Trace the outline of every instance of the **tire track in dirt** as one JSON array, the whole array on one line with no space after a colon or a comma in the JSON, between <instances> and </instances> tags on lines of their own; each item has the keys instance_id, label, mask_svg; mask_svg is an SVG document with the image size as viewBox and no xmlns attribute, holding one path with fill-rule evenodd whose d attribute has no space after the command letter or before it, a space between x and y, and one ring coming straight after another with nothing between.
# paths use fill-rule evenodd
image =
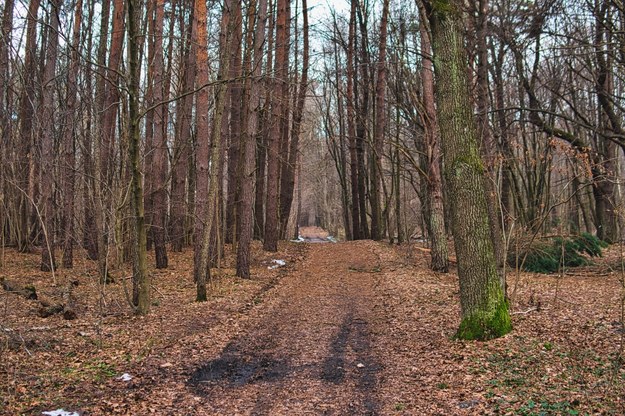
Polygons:
<instances>
[{"instance_id":1,"label":"tire track in dirt","mask_svg":"<svg viewBox=\"0 0 625 416\"><path fill-rule=\"evenodd\" d=\"M252 318L239 336L231 340L217 357L207 357L207 362L196 370L188 381L195 394L203 398L204 409L212 414L278 415L283 414L356 415L374 415L379 413L380 405L376 394L382 368L380 357L375 356L372 338L377 321L374 313L376 280L379 275L379 262L370 242L335 244L314 244L309 247L308 256L289 276L285 277L274 296L261 306L258 315Z\"/></svg>"}]
</instances>

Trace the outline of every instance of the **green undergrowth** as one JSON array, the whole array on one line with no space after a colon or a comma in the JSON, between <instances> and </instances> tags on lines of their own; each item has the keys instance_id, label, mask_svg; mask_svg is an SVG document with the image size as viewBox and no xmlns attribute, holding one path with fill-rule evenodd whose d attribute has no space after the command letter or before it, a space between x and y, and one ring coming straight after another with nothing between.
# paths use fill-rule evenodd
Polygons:
<instances>
[{"instance_id":1,"label":"green undergrowth","mask_svg":"<svg viewBox=\"0 0 625 416\"><path fill-rule=\"evenodd\" d=\"M530 248L518 254L517 258L514 257L509 259L509 263L514 266L518 257L523 270L531 272L547 274L554 273L562 268L577 267L587 265L590 263L589 257L598 257L602 256L602 252L609 244L588 233L583 233L579 235L567 238L557 237L548 242L540 241L532 244Z\"/></svg>"}]
</instances>

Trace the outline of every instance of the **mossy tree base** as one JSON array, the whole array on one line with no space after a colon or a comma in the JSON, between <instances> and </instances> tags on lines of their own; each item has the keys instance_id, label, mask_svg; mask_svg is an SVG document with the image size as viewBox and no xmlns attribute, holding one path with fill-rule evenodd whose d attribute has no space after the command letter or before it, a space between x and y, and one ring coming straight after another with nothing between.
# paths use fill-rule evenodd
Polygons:
<instances>
[{"instance_id":1,"label":"mossy tree base","mask_svg":"<svg viewBox=\"0 0 625 416\"><path fill-rule=\"evenodd\" d=\"M477 340L484 341L500 337L508 333L512 330L512 326L507 303L505 300L500 300L490 312L480 311L464 317L455 336L459 339L466 340Z\"/></svg>"}]
</instances>

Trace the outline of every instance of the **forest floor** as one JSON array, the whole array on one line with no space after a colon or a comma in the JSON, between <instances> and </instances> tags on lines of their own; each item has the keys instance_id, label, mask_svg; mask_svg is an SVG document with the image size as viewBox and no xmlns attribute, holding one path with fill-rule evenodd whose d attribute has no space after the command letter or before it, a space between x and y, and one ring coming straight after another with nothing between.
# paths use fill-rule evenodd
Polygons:
<instances>
[{"instance_id":1,"label":"forest floor","mask_svg":"<svg viewBox=\"0 0 625 416\"><path fill-rule=\"evenodd\" d=\"M618 248L612 248L592 266L576 269L563 277L511 272L508 277L514 332L488 343L460 341L453 338L459 319L457 274L435 274L428 269L429 254L417 245L394 246L368 241L323 244L283 243L278 253L265 253L255 244L252 280L235 278L233 257L228 254L219 275L214 277L208 303L194 303L195 288L192 279L192 252L170 253L170 268L152 271L154 302L149 317L134 317L124 294L130 271L115 272L116 283L99 286L93 262L78 260L73 270L59 270L55 277L38 271L39 256L5 250L0 276L20 285L34 284L41 297L57 298L70 279L79 281L74 290L77 318L69 321L58 315L46 318L37 317L38 302L0 290L0 415L37 415L60 408L82 415L423 415L508 414L526 415L625 414L625 363L623 359L622 288ZM283 267L272 260L284 260Z\"/></svg>"}]
</instances>

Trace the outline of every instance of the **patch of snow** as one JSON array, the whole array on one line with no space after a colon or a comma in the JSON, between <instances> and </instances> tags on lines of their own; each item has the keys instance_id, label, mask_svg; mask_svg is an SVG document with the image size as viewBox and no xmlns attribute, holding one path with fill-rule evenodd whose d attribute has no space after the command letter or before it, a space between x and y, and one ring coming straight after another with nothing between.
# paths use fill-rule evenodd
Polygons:
<instances>
[{"instance_id":1,"label":"patch of snow","mask_svg":"<svg viewBox=\"0 0 625 416\"><path fill-rule=\"evenodd\" d=\"M292 242L298 243L305 242L305 240L301 235L297 235L299 236L295 239L289 240Z\"/></svg>"},{"instance_id":2,"label":"patch of snow","mask_svg":"<svg viewBox=\"0 0 625 416\"><path fill-rule=\"evenodd\" d=\"M337 243L338 241L337 239L330 235L327 238L327 240L333 243Z\"/></svg>"},{"instance_id":3,"label":"patch of snow","mask_svg":"<svg viewBox=\"0 0 625 416\"><path fill-rule=\"evenodd\" d=\"M270 262L273 263L273 265L268 267L268 269L275 269L286 265L286 261L284 260L279 259L275 259Z\"/></svg>"},{"instance_id":4,"label":"patch of snow","mask_svg":"<svg viewBox=\"0 0 625 416\"><path fill-rule=\"evenodd\" d=\"M51 416L81 416L78 414L80 413L67 411L63 409L59 409L51 411L46 411L42 412L42 415Z\"/></svg>"},{"instance_id":5,"label":"patch of snow","mask_svg":"<svg viewBox=\"0 0 625 416\"><path fill-rule=\"evenodd\" d=\"M133 377L130 374L126 373L125 373L118 377L117 376L117 380L124 381L128 381L132 380Z\"/></svg>"}]
</instances>

